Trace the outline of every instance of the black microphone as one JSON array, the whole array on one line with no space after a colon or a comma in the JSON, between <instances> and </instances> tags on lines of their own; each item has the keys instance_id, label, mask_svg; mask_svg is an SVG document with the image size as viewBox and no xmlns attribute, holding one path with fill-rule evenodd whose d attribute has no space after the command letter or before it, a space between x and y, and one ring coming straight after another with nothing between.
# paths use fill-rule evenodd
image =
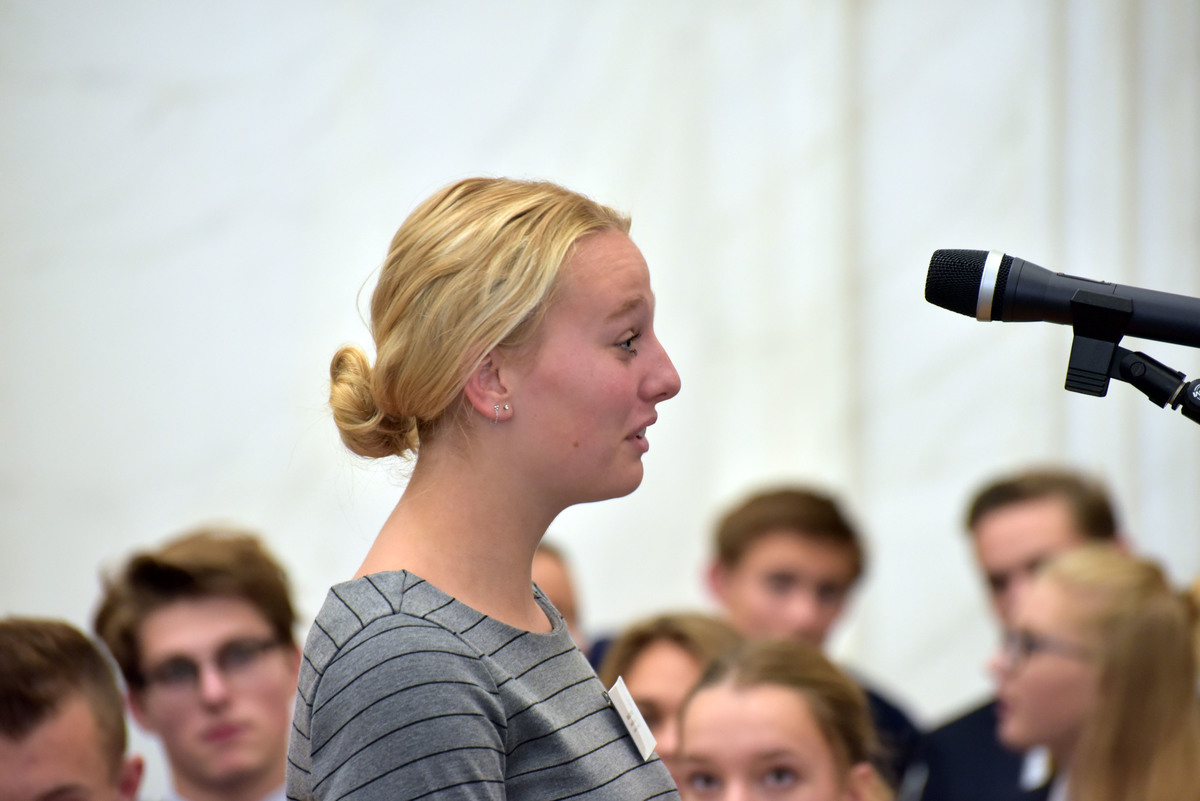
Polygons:
<instances>
[{"instance_id":1,"label":"black microphone","mask_svg":"<svg viewBox=\"0 0 1200 801\"><path fill-rule=\"evenodd\" d=\"M936 250L931 259L925 287L925 299L934 305L984 321L1045 321L1068 325L1076 324L1076 311L1080 306L1071 302L1081 290L1090 296L1109 295L1131 310L1123 331L1124 335L1200 348L1200 299L1051 272L1037 265L998 251L966 250Z\"/></svg>"}]
</instances>

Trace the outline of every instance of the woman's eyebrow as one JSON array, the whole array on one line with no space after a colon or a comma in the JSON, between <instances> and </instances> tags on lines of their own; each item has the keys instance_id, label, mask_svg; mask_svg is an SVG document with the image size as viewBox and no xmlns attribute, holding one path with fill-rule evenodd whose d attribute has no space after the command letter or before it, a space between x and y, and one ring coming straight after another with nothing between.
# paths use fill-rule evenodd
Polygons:
<instances>
[{"instance_id":1,"label":"woman's eyebrow","mask_svg":"<svg viewBox=\"0 0 1200 801\"><path fill-rule=\"evenodd\" d=\"M643 306L649 306L647 299L643 296L639 295L628 299L611 312L606 319L612 320L623 316Z\"/></svg>"}]
</instances>

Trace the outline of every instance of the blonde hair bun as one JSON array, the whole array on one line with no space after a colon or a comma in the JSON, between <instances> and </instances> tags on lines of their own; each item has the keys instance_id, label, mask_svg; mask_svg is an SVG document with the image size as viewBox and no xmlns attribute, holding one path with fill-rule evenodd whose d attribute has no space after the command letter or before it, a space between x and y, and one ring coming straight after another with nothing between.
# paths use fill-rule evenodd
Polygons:
<instances>
[{"instance_id":1,"label":"blonde hair bun","mask_svg":"<svg viewBox=\"0 0 1200 801\"><path fill-rule=\"evenodd\" d=\"M356 346L349 345L339 348L330 365L330 406L343 443L353 452L363 457L380 458L417 449L415 421L407 422L384 414L378 407L372 387L372 369L366 355Z\"/></svg>"}]
</instances>

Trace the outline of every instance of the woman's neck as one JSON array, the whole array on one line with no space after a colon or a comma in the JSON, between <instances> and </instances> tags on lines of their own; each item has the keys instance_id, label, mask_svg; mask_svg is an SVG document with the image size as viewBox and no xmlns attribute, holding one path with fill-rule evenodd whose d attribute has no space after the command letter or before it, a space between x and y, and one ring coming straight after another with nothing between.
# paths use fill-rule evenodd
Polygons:
<instances>
[{"instance_id":1,"label":"woman's neck","mask_svg":"<svg viewBox=\"0 0 1200 801\"><path fill-rule=\"evenodd\" d=\"M533 510L527 494L505 485L503 479L475 481L469 466L460 465L455 469L438 469L434 459L423 468L419 461L399 502L383 526L357 575L401 569L409 570L464 603L489 616L522 629L542 632L550 630L549 620L533 598L531 587L532 556L553 516Z\"/></svg>"}]
</instances>

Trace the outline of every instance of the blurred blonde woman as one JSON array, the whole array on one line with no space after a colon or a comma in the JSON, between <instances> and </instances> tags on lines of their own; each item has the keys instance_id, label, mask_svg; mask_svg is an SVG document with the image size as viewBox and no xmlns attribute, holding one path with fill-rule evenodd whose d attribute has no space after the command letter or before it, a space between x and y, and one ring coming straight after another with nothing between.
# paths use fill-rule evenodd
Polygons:
<instances>
[{"instance_id":1,"label":"blurred blonde woman","mask_svg":"<svg viewBox=\"0 0 1200 801\"><path fill-rule=\"evenodd\" d=\"M352 452L370 458L397 456L414 460L408 483L355 577L332 588L306 642L289 759L289 799L547 799L580 796L631 799L676 798L670 775L658 759L644 759L558 611L531 583L533 555L549 524L568 506L630 494L639 484L657 405L679 392L679 376L654 332L655 301L646 262L630 238L628 218L577 193L549 183L482 178L462 180L432 195L407 218L394 237L370 304L375 364L356 346L343 347L332 359L330 402L342 439Z\"/></svg>"},{"instance_id":2,"label":"blurred blonde woman","mask_svg":"<svg viewBox=\"0 0 1200 801\"><path fill-rule=\"evenodd\" d=\"M678 717L684 701L709 665L741 643L741 636L724 620L703 613L683 612L662 614L634 623L623 631L608 649L598 671L601 681L610 688L621 677L656 740L656 751L679 784L682 780L678 764Z\"/></svg>"},{"instance_id":3,"label":"blurred blonde woman","mask_svg":"<svg viewBox=\"0 0 1200 801\"><path fill-rule=\"evenodd\" d=\"M1127 556L1110 548L1091 546L1060 556L1045 565L1019 603L1005 646L992 665L998 684L999 738L1011 748L1048 747L1057 770L1049 798L1073 801L1174 801L1200 799L1200 708L1197 703L1196 610L1190 595L1173 591L1161 569L1151 561Z\"/></svg>"},{"instance_id":4,"label":"blurred blonde woman","mask_svg":"<svg viewBox=\"0 0 1200 801\"><path fill-rule=\"evenodd\" d=\"M878 744L862 689L812 645L796 641L767 641L750 642L712 665L684 705L681 718L682 781L679 788L684 801L888 801L893 795L872 764Z\"/></svg>"}]
</instances>

